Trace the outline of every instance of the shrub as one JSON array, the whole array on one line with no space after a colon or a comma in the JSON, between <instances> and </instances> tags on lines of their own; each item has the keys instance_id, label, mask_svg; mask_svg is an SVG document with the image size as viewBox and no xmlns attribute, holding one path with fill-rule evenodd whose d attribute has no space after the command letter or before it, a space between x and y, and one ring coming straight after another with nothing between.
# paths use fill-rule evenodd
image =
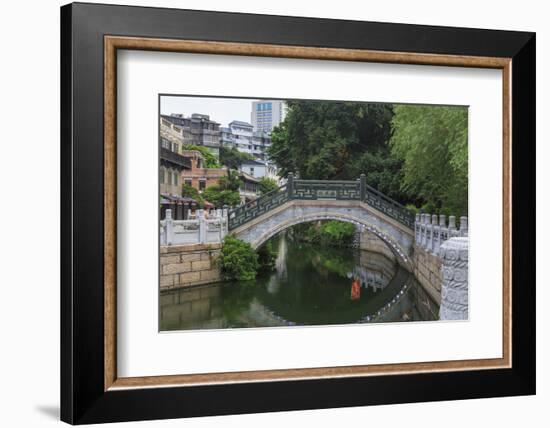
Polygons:
<instances>
[{"instance_id":1,"label":"shrub","mask_svg":"<svg viewBox=\"0 0 550 428\"><path fill-rule=\"evenodd\" d=\"M259 268L258 255L251 246L250 244L229 235L224 238L219 262L223 277L227 280L232 280L247 281L255 278Z\"/></svg>"}]
</instances>

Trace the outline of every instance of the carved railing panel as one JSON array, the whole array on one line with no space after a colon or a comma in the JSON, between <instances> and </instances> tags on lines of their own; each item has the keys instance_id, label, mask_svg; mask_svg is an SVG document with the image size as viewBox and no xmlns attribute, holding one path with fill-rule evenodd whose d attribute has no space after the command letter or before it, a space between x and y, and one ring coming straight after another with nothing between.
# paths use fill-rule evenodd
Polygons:
<instances>
[{"instance_id":1,"label":"carved railing panel","mask_svg":"<svg viewBox=\"0 0 550 428\"><path fill-rule=\"evenodd\" d=\"M370 186L365 185L365 195L363 201L374 208L412 229L414 229L415 221L415 214L402 205Z\"/></svg>"},{"instance_id":2,"label":"carved railing panel","mask_svg":"<svg viewBox=\"0 0 550 428\"><path fill-rule=\"evenodd\" d=\"M231 230L236 228L283 204L289 200L289 193L286 185L284 185L275 190L265 194L254 200L229 211L228 225L228 229Z\"/></svg>"},{"instance_id":3,"label":"carved railing panel","mask_svg":"<svg viewBox=\"0 0 550 428\"><path fill-rule=\"evenodd\" d=\"M359 181L327 181L305 180L294 180L294 182L292 198L300 200L360 200L361 193Z\"/></svg>"}]
</instances>

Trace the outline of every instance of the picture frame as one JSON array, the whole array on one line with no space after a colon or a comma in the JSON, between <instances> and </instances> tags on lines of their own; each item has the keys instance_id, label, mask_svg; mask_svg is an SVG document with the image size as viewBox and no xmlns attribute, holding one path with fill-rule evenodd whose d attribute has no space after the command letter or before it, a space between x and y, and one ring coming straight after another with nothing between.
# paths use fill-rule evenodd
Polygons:
<instances>
[{"instance_id":1,"label":"picture frame","mask_svg":"<svg viewBox=\"0 0 550 428\"><path fill-rule=\"evenodd\" d=\"M369 405L535 394L535 37L533 33L244 14L74 3L61 7L61 420L76 424ZM452 66L501 69L503 74L503 281L503 358L497 359L295 369L128 378L118 378L116 368L117 329L116 304L116 213L117 49L381 63Z\"/></svg>"}]
</instances>

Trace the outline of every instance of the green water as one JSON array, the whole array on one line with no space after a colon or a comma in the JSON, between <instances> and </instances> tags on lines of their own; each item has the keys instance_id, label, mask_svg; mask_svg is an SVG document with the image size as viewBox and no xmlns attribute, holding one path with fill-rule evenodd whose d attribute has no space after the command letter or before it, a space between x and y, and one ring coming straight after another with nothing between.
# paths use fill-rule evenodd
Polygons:
<instances>
[{"instance_id":1,"label":"green water","mask_svg":"<svg viewBox=\"0 0 550 428\"><path fill-rule=\"evenodd\" d=\"M171 330L208 329L361 323L411 321L434 319L433 311L425 310L423 304L425 297L411 274L399 266L395 261L381 254L346 248L321 248L306 244L293 242L284 236L274 239L274 247L278 253L275 271L260 274L255 281L247 282L225 282L162 293L160 297L160 330ZM352 299L352 280L360 280L360 298Z\"/></svg>"}]
</instances>

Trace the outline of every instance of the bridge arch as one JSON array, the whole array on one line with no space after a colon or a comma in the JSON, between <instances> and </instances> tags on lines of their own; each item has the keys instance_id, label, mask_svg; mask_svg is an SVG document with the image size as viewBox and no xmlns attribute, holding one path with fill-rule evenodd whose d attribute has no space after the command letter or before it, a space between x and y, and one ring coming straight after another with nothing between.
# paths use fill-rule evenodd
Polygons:
<instances>
[{"instance_id":1,"label":"bridge arch","mask_svg":"<svg viewBox=\"0 0 550 428\"><path fill-rule=\"evenodd\" d=\"M412 261L409 255L411 251L414 238L413 232L388 219L363 203L355 203L348 201L302 201L292 200L275 209L265 213L255 220L235 229L232 233L238 238L249 242L253 248L257 249L272 237L294 225L316 221L335 220L351 223L359 226L372 233L384 242L394 254L401 265L409 270L412 270Z\"/></svg>"}]
</instances>

